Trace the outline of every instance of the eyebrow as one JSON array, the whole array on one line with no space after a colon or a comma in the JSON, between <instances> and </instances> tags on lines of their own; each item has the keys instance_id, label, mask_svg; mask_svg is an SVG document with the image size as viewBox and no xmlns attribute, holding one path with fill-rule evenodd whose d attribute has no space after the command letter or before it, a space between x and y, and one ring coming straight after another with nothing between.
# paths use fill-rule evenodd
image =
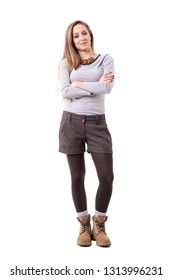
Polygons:
<instances>
[{"instance_id":1,"label":"eyebrow","mask_svg":"<svg viewBox=\"0 0 173 280\"><path fill-rule=\"evenodd\" d=\"M75 32L72 34L77 34L81 32ZM84 29L84 30L81 31L83 32L88 31Z\"/></svg>"}]
</instances>

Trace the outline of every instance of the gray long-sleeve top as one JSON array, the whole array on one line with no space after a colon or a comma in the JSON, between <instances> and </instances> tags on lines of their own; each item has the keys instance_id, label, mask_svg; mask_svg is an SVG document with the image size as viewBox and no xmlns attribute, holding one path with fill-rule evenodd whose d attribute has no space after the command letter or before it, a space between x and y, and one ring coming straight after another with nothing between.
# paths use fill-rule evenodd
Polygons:
<instances>
[{"instance_id":1,"label":"gray long-sleeve top","mask_svg":"<svg viewBox=\"0 0 173 280\"><path fill-rule=\"evenodd\" d=\"M78 68L69 73L68 69L67 60L63 59L60 63L59 70L59 83L60 91L64 100L64 110L67 111L78 114L86 115L101 114L105 114L105 94L110 93L113 87L114 81L110 82L99 82L100 77L105 73L112 72L114 75L114 63L113 59L109 54L103 55L99 54L94 61L88 64L84 65L81 64ZM74 81L80 81L84 83L83 89L79 88L71 87L71 83Z\"/></svg>"}]
</instances>

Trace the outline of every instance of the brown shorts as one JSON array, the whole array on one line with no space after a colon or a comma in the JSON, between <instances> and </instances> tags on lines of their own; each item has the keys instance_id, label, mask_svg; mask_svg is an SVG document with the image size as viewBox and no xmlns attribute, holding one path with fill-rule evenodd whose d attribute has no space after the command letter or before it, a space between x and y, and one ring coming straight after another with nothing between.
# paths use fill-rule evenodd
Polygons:
<instances>
[{"instance_id":1,"label":"brown shorts","mask_svg":"<svg viewBox=\"0 0 173 280\"><path fill-rule=\"evenodd\" d=\"M67 154L75 154L84 153L86 150L86 144L87 146L87 152L92 153L92 152L101 153L112 153L112 141L110 133L107 126L104 114L100 115L80 115L72 113L65 111L63 111L59 132L59 152Z\"/></svg>"}]
</instances>

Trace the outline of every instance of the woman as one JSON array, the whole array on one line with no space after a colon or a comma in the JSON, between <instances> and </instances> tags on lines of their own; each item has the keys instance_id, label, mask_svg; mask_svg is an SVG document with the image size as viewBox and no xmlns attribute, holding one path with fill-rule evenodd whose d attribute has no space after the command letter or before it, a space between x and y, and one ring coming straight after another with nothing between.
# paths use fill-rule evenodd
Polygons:
<instances>
[{"instance_id":1,"label":"woman","mask_svg":"<svg viewBox=\"0 0 173 280\"><path fill-rule=\"evenodd\" d=\"M94 51L94 40L93 35L89 27L85 22L79 20L70 24L66 30L65 39L64 54L59 66L59 85L62 96L64 100L64 108L59 133L59 152L66 153L71 176L72 188L72 195L77 214L77 218L80 224L80 229L77 244L81 246L91 246L91 239L96 240L97 245L103 247L108 247L112 244L106 233L105 227L105 223L107 219L107 211L112 193L113 173L112 148L112 143L111 136L106 124L105 115L104 102L105 94L110 93L113 86L114 78L114 65L112 57L109 55L96 54ZM84 154L86 146L92 158L96 168L99 182L95 200L95 213L92 218L93 222L93 226L91 230L90 217L87 207L87 199L84 185L85 173L85 165Z\"/></svg>"}]
</instances>

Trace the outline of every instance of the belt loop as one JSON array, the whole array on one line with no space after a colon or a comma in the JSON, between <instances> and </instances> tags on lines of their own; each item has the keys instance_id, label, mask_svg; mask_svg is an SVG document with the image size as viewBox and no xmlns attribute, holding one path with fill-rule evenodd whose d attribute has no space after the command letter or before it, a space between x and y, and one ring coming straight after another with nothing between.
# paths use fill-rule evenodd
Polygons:
<instances>
[{"instance_id":1,"label":"belt loop","mask_svg":"<svg viewBox=\"0 0 173 280\"><path fill-rule=\"evenodd\" d=\"M85 126L86 119L84 114L82 117L82 122Z\"/></svg>"},{"instance_id":2,"label":"belt loop","mask_svg":"<svg viewBox=\"0 0 173 280\"><path fill-rule=\"evenodd\" d=\"M71 122L72 114L71 112L69 115L69 122Z\"/></svg>"},{"instance_id":3,"label":"belt loop","mask_svg":"<svg viewBox=\"0 0 173 280\"><path fill-rule=\"evenodd\" d=\"M96 114L96 123L98 126L99 122L99 118Z\"/></svg>"}]
</instances>

